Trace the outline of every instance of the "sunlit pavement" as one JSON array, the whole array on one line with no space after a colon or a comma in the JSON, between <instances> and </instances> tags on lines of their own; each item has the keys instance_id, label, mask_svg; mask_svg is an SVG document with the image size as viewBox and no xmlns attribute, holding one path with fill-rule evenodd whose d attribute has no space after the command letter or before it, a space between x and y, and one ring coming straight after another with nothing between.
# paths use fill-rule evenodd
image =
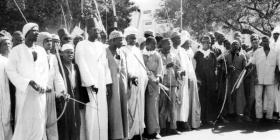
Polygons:
<instances>
[{"instance_id":1,"label":"sunlit pavement","mask_svg":"<svg viewBox=\"0 0 280 140\"><path fill-rule=\"evenodd\" d=\"M185 132L180 135L166 136L161 139L164 140L245 140L280 140L280 125L279 123L267 124L263 123L256 125L258 124L250 123L230 123L230 124L219 126L219 128L212 132L212 128L203 128L196 130Z\"/></svg>"}]
</instances>

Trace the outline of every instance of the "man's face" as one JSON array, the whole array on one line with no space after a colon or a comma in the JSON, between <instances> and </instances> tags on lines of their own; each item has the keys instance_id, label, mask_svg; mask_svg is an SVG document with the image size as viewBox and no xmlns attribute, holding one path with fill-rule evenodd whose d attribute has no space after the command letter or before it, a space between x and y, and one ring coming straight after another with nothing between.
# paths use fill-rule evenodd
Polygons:
<instances>
[{"instance_id":1,"label":"man's face","mask_svg":"<svg viewBox=\"0 0 280 140\"><path fill-rule=\"evenodd\" d=\"M162 46L162 53L165 54L169 54L170 53L171 45L170 41L167 41L163 42L161 46Z\"/></svg>"},{"instance_id":2,"label":"man's face","mask_svg":"<svg viewBox=\"0 0 280 140\"><path fill-rule=\"evenodd\" d=\"M66 36L62 37L61 44L62 45L72 42L72 38L68 35L64 35Z\"/></svg>"},{"instance_id":3,"label":"man's face","mask_svg":"<svg viewBox=\"0 0 280 140\"><path fill-rule=\"evenodd\" d=\"M203 49L204 50L208 50L210 47L211 43L211 39L208 37L203 37L202 41Z\"/></svg>"},{"instance_id":4,"label":"man's face","mask_svg":"<svg viewBox=\"0 0 280 140\"><path fill-rule=\"evenodd\" d=\"M56 47L60 47L60 40L54 39L52 39L52 47L50 51L52 54L56 54L56 49ZM57 48L57 49L61 49L59 48Z\"/></svg>"},{"instance_id":5,"label":"man's face","mask_svg":"<svg viewBox=\"0 0 280 140\"><path fill-rule=\"evenodd\" d=\"M62 53L61 54L63 59L67 62L72 62L74 58L74 50L70 49L69 49L62 51Z\"/></svg>"},{"instance_id":6,"label":"man's face","mask_svg":"<svg viewBox=\"0 0 280 140\"><path fill-rule=\"evenodd\" d=\"M91 27L89 28L88 29L88 33L89 37L94 39L101 38L101 34L99 33L101 33L99 29L95 27Z\"/></svg>"},{"instance_id":7,"label":"man's face","mask_svg":"<svg viewBox=\"0 0 280 140\"><path fill-rule=\"evenodd\" d=\"M146 44L146 49L149 51L151 51L155 50L156 46L156 43L154 42L148 42L150 43Z\"/></svg>"},{"instance_id":8,"label":"man's face","mask_svg":"<svg viewBox=\"0 0 280 140\"><path fill-rule=\"evenodd\" d=\"M172 38L172 40L174 48L177 48L181 43L181 37L180 36L176 36Z\"/></svg>"},{"instance_id":9,"label":"man's face","mask_svg":"<svg viewBox=\"0 0 280 140\"><path fill-rule=\"evenodd\" d=\"M237 52L240 48L239 42L235 41L232 43L232 50L233 52Z\"/></svg>"},{"instance_id":10,"label":"man's face","mask_svg":"<svg viewBox=\"0 0 280 140\"><path fill-rule=\"evenodd\" d=\"M132 34L130 36L129 34L126 38L127 44L132 46L135 45L136 45L136 35Z\"/></svg>"},{"instance_id":11,"label":"man's face","mask_svg":"<svg viewBox=\"0 0 280 140\"><path fill-rule=\"evenodd\" d=\"M219 35L217 38L218 44L220 44L220 45L224 42L225 38L224 35Z\"/></svg>"},{"instance_id":12,"label":"man's face","mask_svg":"<svg viewBox=\"0 0 280 140\"><path fill-rule=\"evenodd\" d=\"M19 34L15 34L12 39L13 46L15 46L19 44L22 44L24 40L23 36Z\"/></svg>"},{"instance_id":13,"label":"man's face","mask_svg":"<svg viewBox=\"0 0 280 140\"><path fill-rule=\"evenodd\" d=\"M29 31L28 32L26 36L26 39L31 41L36 42L39 34L39 30L38 27L34 27Z\"/></svg>"},{"instance_id":14,"label":"man's face","mask_svg":"<svg viewBox=\"0 0 280 140\"><path fill-rule=\"evenodd\" d=\"M276 43L277 39L278 41L279 33L275 33L274 32L273 37Z\"/></svg>"},{"instance_id":15,"label":"man's face","mask_svg":"<svg viewBox=\"0 0 280 140\"><path fill-rule=\"evenodd\" d=\"M12 46L12 42L11 41L7 39L8 40L3 40L0 45L1 45L0 48L0 52L1 54L8 53L10 52L8 51L10 51Z\"/></svg>"},{"instance_id":16,"label":"man's face","mask_svg":"<svg viewBox=\"0 0 280 140\"><path fill-rule=\"evenodd\" d=\"M52 39L50 38L46 38L45 40L44 38L43 45L43 47L46 48L44 49L48 51L51 50L52 46Z\"/></svg>"},{"instance_id":17,"label":"man's face","mask_svg":"<svg viewBox=\"0 0 280 140\"><path fill-rule=\"evenodd\" d=\"M121 48L123 45L123 38L122 37L118 37L118 38L113 39L113 41L117 48Z\"/></svg>"},{"instance_id":18,"label":"man's face","mask_svg":"<svg viewBox=\"0 0 280 140\"><path fill-rule=\"evenodd\" d=\"M259 39L255 38L251 40L251 42L253 49L256 49L258 47L259 43Z\"/></svg>"}]
</instances>

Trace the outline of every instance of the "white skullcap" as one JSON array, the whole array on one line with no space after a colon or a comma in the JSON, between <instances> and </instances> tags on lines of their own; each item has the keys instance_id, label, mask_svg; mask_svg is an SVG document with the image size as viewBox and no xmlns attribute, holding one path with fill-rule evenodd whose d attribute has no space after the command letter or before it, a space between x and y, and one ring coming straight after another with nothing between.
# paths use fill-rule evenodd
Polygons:
<instances>
[{"instance_id":1,"label":"white skullcap","mask_svg":"<svg viewBox=\"0 0 280 140\"><path fill-rule=\"evenodd\" d=\"M59 36L55 34L52 34L52 39L55 40L60 40Z\"/></svg>"},{"instance_id":2,"label":"white skullcap","mask_svg":"<svg viewBox=\"0 0 280 140\"><path fill-rule=\"evenodd\" d=\"M34 23L28 23L23 26L22 34L23 32L23 37L25 38L27 33L35 27L39 28L38 24Z\"/></svg>"},{"instance_id":3,"label":"white skullcap","mask_svg":"<svg viewBox=\"0 0 280 140\"><path fill-rule=\"evenodd\" d=\"M134 27L129 27L125 29L124 32L124 36L127 37L129 35L136 35L137 37L138 33L138 30Z\"/></svg>"},{"instance_id":4,"label":"white skullcap","mask_svg":"<svg viewBox=\"0 0 280 140\"><path fill-rule=\"evenodd\" d=\"M68 43L66 44L65 44L61 47L61 51L64 51L69 49L74 50L74 46L72 44Z\"/></svg>"},{"instance_id":5,"label":"white skullcap","mask_svg":"<svg viewBox=\"0 0 280 140\"><path fill-rule=\"evenodd\" d=\"M123 35L122 32L115 30L111 32L109 36L109 40L110 40L121 37L122 39Z\"/></svg>"},{"instance_id":6,"label":"white skullcap","mask_svg":"<svg viewBox=\"0 0 280 140\"><path fill-rule=\"evenodd\" d=\"M44 40L50 38L48 39L52 39L52 37L50 33L46 32L40 32L38 36L37 43L39 46L43 47L43 44Z\"/></svg>"}]
</instances>

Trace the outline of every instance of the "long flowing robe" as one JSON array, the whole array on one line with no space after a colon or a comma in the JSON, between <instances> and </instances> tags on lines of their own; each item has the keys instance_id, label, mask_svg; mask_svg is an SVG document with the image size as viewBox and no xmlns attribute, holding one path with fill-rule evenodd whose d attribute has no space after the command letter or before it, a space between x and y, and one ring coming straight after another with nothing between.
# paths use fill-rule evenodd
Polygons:
<instances>
[{"instance_id":1,"label":"long flowing robe","mask_svg":"<svg viewBox=\"0 0 280 140\"><path fill-rule=\"evenodd\" d=\"M160 132L159 119L158 103L159 99L160 89L159 85L155 82L155 78L159 77L162 78L163 76L163 65L161 57L159 53L155 51L150 55L143 55L144 61L147 68L150 72L149 76L148 74L149 79L146 91L145 98L145 120L148 134L158 133Z\"/></svg>"},{"instance_id":2,"label":"long flowing robe","mask_svg":"<svg viewBox=\"0 0 280 140\"><path fill-rule=\"evenodd\" d=\"M128 91L128 110L129 130L129 134L128 138L130 139L134 136L136 135L140 135L143 133L145 126L144 120L145 104L145 90L147 85L148 79L146 69L144 62L143 57L139 49L135 46L125 46L120 49L124 54L126 62L126 66L128 75L128 79L132 77L137 77L138 79L138 84L137 86L133 85L131 81L127 84L129 84L127 89Z\"/></svg>"},{"instance_id":3,"label":"long flowing robe","mask_svg":"<svg viewBox=\"0 0 280 140\"><path fill-rule=\"evenodd\" d=\"M65 87L64 82L61 75L59 71L58 62L56 56L55 56L51 54L49 56L48 54L49 70L49 74L48 89L49 87L52 91L51 92L46 94L47 99L47 105L46 112L47 117L46 126L46 139L49 140L58 140L58 132L57 123L56 123L51 126L49 126L49 125L57 120L56 103L55 104L56 93L60 93L63 91L65 91Z\"/></svg>"},{"instance_id":4,"label":"long flowing robe","mask_svg":"<svg viewBox=\"0 0 280 140\"><path fill-rule=\"evenodd\" d=\"M108 69L108 61L106 57L106 46L98 41L92 42L85 40L78 43L76 49L75 60L79 68L81 77L82 86L87 88L87 90L90 102L88 104L91 106L86 106L85 119L86 123L86 139L93 139L108 140L108 113L107 104L106 89L106 85L112 83L109 67ZM91 88L93 85L98 88L98 93L93 92Z\"/></svg>"},{"instance_id":5,"label":"long flowing robe","mask_svg":"<svg viewBox=\"0 0 280 140\"><path fill-rule=\"evenodd\" d=\"M29 84L30 80L32 80L45 89L47 85L49 75L48 74L49 67L48 66L47 54L43 48L35 45L29 49L24 43L13 48L9 56L9 60L6 69L9 78L16 88L16 125L14 133L12 140L39 140L43 139L44 132L45 128L46 116L46 94L40 94L32 88ZM34 50L37 54L37 59L35 62L32 53Z\"/></svg>"},{"instance_id":6,"label":"long flowing robe","mask_svg":"<svg viewBox=\"0 0 280 140\"><path fill-rule=\"evenodd\" d=\"M71 100L67 103L67 105L65 111L63 115L59 121L57 122L58 126L58 132L59 140L79 140L80 138L80 127L81 123L80 119L79 104ZM78 71L78 67L73 64L66 66L63 61L62 64L65 75L65 77L63 77L66 82L67 86L67 93L70 97L74 99L79 100L79 92L82 90L79 88L78 81L79 76ZM57 110L58 114L61 114L65 103L65 101L62 96L61 98L56 99ZM62 71L60 68L60 72L62 75Z\"/></svg>"},{"instance_id":7,"label":"long flowing robe","mask_svg":"<svg viewBox=\"0 0 280 140\"><path fill-rule=\"evenodd\" d=\"M11 108L10 104L11 104L10 100L9 83L7 75L5 71L5 67L8 60L6 59L8 58L2 57L0 54L0 139L3 140L11 140L12 136L11 119Z\"/></svg>"},{"instance_id":8,"label":"long flowing robe","mask_svg":"<svg viewBox=\"0 0 280 140\"><path fill-rule=\"evenodd\" d=\"M119 53L120 58L118 59L114 57L109 48L106 49L108 61L112 79L112 91L113 92L108 95L108 105L109 137L111 139L122 139L128 136L128 120L127 109L128 111L127 102L127 93L125 89L127 82L126 66L125 59L122 53Z\"/></svg>"},{"instance_id":9,"label":"long flowing robe","mask_svg":"<svg viewBox=\"0 0 280 140\"><path fill-rule=\"evenodd\" d=\"M276 112L280 113L280 91L278 87L278 86L280 83L280 78L279 67L278 69L276 68L275 70L276 83L274 87L274 100L275 98L274 105L274 112ZM280 33L280 26L276 26L272 32L271 34L272 34L271 38L270 39L270 45L269 43L270 48L276 49L274 50L278 52L277 53L278 57L280 54L280 37L275 41L274 37L273 39L273 34L278 33ZM266 102L268 102L267 100L263 101L266 103L263 104L267 104Z\"/></svg>"},{"instance_id":10,"label":"long flowing robe","mask_svg":"<svg viewBox=\"0 0 280 140\"><path fill-rule=\"evenodd\" d=\"M241 54L235 54L234 58L232 53L230 53L225 56L225 57L228 67L232 65L233 66L235 67L235 70L229 70L229 82L228 91L231 92L235 82L236 82L237 79L242 70L245 68L246 64L246 60L244 55L240 53ZM243 81L240 85L240 86L236 91L236 92L231 95L228 100L229 102L229 113L243 114L244 112L245 107L246 103L244 89Z\"/></svg>"},{"instance_id":11,"label":"long flowing robe","mask_svg":"<svg viewBox=\"0 0 280 140\"><path fill-rule=\"evenodd\" d=\"M201 120L203 123L207 121L212 121L215 119L217 110L215 107L216 101L217 101L216 96L217 98L215 91L216 91L217 79L215 72L217 66L216 57L214 53L210 51L209 55L204 54L202 50L199 51L198 50L194 56L194 58L196 62L196 68L195 70L197 78L200 82L198 86L199 88L199 98L201 106Z\"/></svg>"},{"instance_id":12,"label":"long flowing robe","mask_svg":"<svg viewBox=\"0 0 280 140\"><path fill-rule=\"evenodd\" d=\"M177 88L178 88L178 84L177 73L179 71L180 63L178 59L171 53L165 55L161 53L161 57L163 62L163 84L169 88L169 92L167 92L168 98L164 93L160 94L159 106L160 124L160 128L162 129L169 129L169 128L167 128L166 123L168 122L170 123L170 129L176 129L177 129L177 124L176 124L178 117L177 118L178 112L178 107L180 103L180 101ZM173 67L166 68L166 65L170 63L174 63Z\"/></svg>"},{"instance_id":13,"label":"long flowing robe","mask_svg":"<svg viewBox=\"0 0 280 140\"><path fill-rule=\"evenodd\" d=\"M192 127L192 128L196 128L200 127L200 121L201 109L198 92L197 80L192 61L193 59L193 53L188 52L193 50L190 49L188 51L187 49L185 56L186 54L186 59L189 59L185 62L187 62L187 67L188 67L186 72L189 82L188 80L189 100L190 100L189 103L189 121Z\"/></svg>"},{"instance_id":14,"label":"long flowing robe","mask_svg":"<svg viewBox=\"0 0 280 140\"><path fill-rule=\"evenodd\" d=\"M180 81L178 93L180 97L181 101L181 103L178 108L178 121L187 122L189 117L189 109L190 105L189 100L190 102L189 94L188 79L188 75L189 74L185 74L185 76L179 77ZM189 64L190 63L188 58L187 53L184 49L179 46L178 48L173 50L173 55L174 53L180 63L180 72L185 71L185 73L187 73L187 72L189 68L187 64Z\"/></svg>"}]
</instances>

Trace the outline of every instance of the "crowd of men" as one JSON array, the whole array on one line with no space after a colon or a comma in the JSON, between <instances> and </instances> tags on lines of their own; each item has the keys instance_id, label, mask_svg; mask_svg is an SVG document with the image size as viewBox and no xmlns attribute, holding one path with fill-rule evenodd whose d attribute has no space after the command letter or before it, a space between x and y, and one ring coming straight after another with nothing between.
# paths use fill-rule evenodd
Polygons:
<instances>
[{"instance_id":1,"label":"crowd of men","mask_svg":"<svg viewBox=\"0 0 280 140\"><path fill-rule=\"evenodd\" d=\"M101 38L100 31L95 25L94 19L88 19L86 23L88 38L84 40L83 36L72 36L64 29L58 30L58 35L45 32L39 32L39 26L35 23L28 23L23 27L22 32L16 31L10 36L8 32L0 31L0 140L101 140L140 139L144 138L151 139L159 139L163 136L179 134L183 131L190 131L194 129L198 129L202 126L212 126L217 122L222 123L248 121L258 123L264 121L275 124L279 118L280 106L280 74L279 70L280 62L280 38L280 27L275 27L270 39L265 36L261 38L255 34L250 36L251 45L243 44L242 35L236 31L231 41L221 32L205 33L199 41L201 45L196 45L191 39L183 40L181 32L171 32L169 37L156 36L152 31L146 31L144 35L146 39L144 42L137 42L139 35L137 29L133 27L126 28L123 32L115 30L109 34L107 43Z\"/></svg>"}]
</instances>

